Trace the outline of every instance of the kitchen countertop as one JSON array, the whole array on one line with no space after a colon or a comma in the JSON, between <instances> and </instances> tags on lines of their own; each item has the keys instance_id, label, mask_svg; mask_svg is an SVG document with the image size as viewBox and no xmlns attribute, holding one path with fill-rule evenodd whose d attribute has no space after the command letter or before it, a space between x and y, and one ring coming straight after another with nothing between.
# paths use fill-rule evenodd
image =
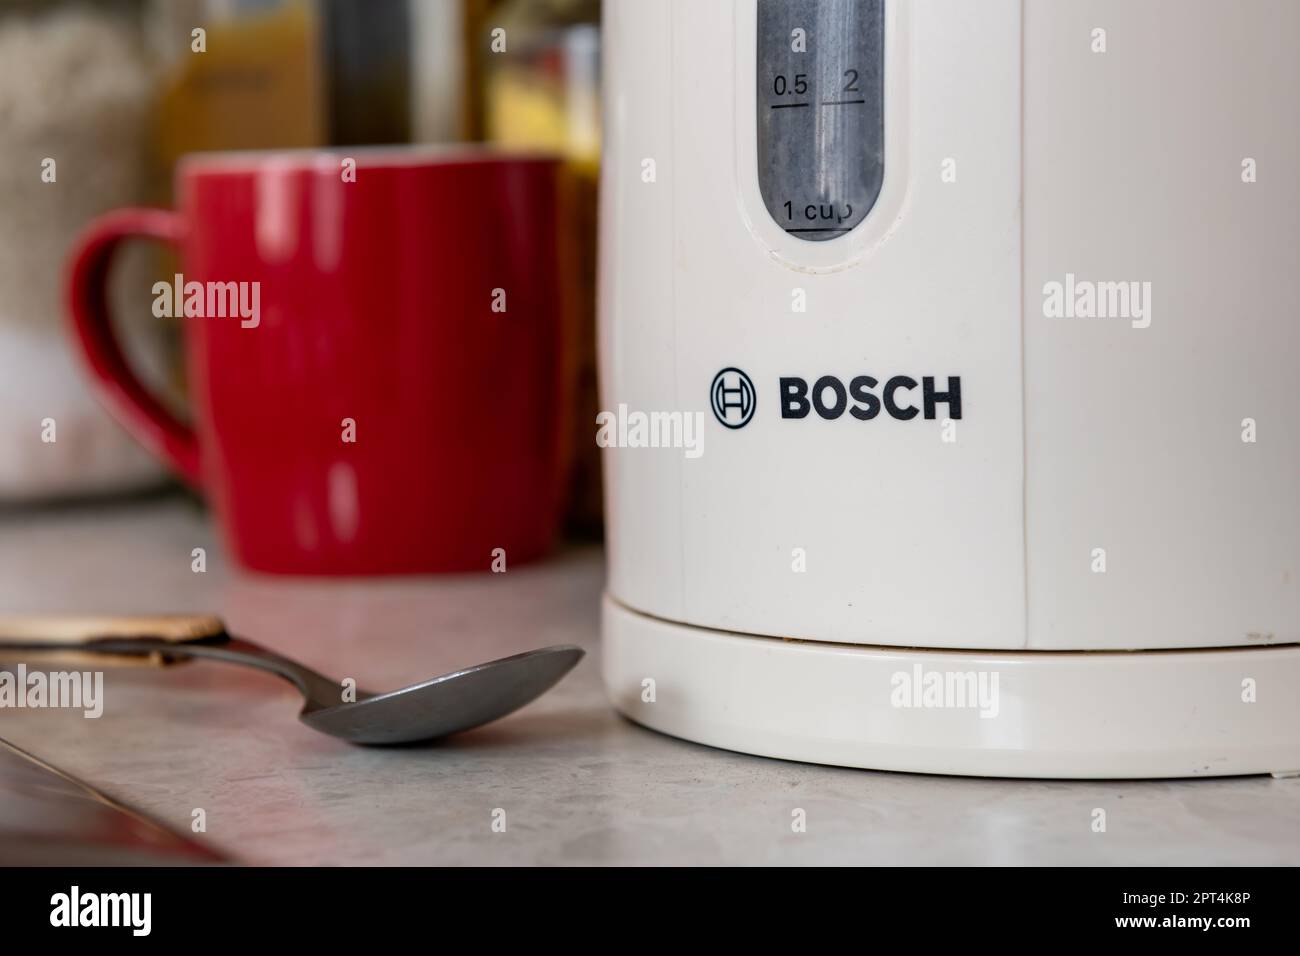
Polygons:
<instances>
[{"instance_id":1,"label":"kitchen countertop","mask_svg":"<svg viewBox=\"0 0 1300 956\"><path fill-rule=\"evenodd\" d=\"M606 703L599 678L598 601L604 579L601 551L591 546L564 550L548 561L491 575L362 581L254 578L230 570L204 512L186 497L165 496L99 506L0 511L0 612L145 613L216 611L238 633L371 689L389 689L468 664L551 643L580 643L590 654L553 692L504 720L435 746L363 750L315 733L297 722L298 695L275 677L214 663L106 671L104 715L96 721L67 710L0 710L0 736L186 833L195 808L206 811L207 840L241 862L263 864L1300 864L1300 779L1243 778L1124 782L1064 782L951 778L818 767L730 753L660 735L623 720ZM1091 831L1094 807L1107 810L1107 832ZM207 549L207 571L190 569L194 547ZM791 832L794 808L806 810L807 832ZM493 832L493 811L505 810L506 832Z\"/></svg>"}]
</instances>

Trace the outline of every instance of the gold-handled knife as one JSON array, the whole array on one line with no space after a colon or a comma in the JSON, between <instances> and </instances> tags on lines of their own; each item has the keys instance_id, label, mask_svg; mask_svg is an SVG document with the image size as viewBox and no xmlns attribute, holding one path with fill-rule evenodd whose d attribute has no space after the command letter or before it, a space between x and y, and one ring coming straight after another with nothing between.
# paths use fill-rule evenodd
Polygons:
<instances>
[{"instance_id":1,"label":"gold-handled knife","mask_svg":"<svg viewBox=\"0 0 1300 956\"><path fill-rule=\"evenodd\" d=\"M170 615L150 616L0 615L0 663L14 661L54 663L72 666L169 666L189 659L170 656L155 650L141 653L88 653L66 646L95 641L129 638L144 638L180 643L222 638L226 633L222 619L212 615ZM3 646L4 642L28 645L21 650ZM32 647L40 644L51 644L49 651Z\"/></svg>"}]
</instances>

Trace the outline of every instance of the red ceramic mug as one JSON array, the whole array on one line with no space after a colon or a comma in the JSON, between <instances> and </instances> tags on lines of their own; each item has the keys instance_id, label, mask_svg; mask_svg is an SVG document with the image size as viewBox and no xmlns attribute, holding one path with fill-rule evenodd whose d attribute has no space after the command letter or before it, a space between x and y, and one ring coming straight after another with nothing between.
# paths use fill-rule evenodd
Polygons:
<instances>
[{"instance_id":1,"label":"red ceramic mug","mask_svg":"<svg viewBox=\"0 0 1300 956\"><path fill-rule=\"evenodd\" d=\"M302 574L374 574L482 570L539 556L551 546L560 518L566 461L562 442L567 401L556 237L559 164L552 159L408 148L375 150L195 155L183 160L177 172L178 211L125 209L102 216L80 238L71 256L67 295L77 338L104 402L130 432L212 500L229 547L240 564L258 571ZM192 425L174 418L133 374L111 329L105 288L113 255L125 239L157 239L177 247L181 273L153 286L155 314L183 315Z\"/></svg>"}]
</instances>

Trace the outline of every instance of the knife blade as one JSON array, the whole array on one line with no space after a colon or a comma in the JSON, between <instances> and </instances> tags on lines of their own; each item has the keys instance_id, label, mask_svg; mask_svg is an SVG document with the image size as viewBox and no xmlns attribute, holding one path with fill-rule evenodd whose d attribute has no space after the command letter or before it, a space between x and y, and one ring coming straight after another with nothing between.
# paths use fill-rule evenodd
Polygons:
<instances>
[{"instance_id":1,"label":"knife blade","mask_svg":"<svg viewBox=\"0 0 1300 956\"><path fill-rule=\"evenodd\" d=\"M206 865L230 862L224 855L175 831L114 800L94 788L0 738L0 866L61 866Z\"/></svg>"}]
</instances>

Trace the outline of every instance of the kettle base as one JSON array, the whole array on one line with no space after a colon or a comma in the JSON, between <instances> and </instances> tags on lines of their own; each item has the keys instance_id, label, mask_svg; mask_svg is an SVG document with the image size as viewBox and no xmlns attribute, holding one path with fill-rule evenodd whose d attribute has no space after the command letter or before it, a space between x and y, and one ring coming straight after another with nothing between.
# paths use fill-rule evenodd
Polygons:
<instances>
[{"instance_id":1,"label":"kettle base","mask_svg":"<svg viewBox=\"0 0 1300 956\"><path fill-rule=\"evenodd\" d=\"M666 621L634 611L606 595L603 602L603 678L611 701L626 717L655 730L711 746L782 759L868 769L974 776L1083 779L1196 777L1271 773L1278 777L1300 774L1300 644L1201 650L1059 652L1029 651L961 651L807 642L737 634Z\"/></svg>"}]
</instances>

